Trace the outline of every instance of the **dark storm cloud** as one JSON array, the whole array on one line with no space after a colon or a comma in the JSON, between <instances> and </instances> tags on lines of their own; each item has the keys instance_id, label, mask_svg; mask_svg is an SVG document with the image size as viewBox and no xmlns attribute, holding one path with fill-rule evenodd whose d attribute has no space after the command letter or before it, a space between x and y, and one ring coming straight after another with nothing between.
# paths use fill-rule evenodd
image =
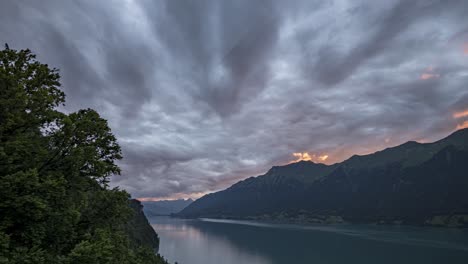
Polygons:
<instances>
[{"instance_id":1,"label":"dark storm cloud","mask_svg":"<svg viewBox=\"0 0 468 264\"><path fill-rule=\"evenodd\" d=\"M367 25L371 33L368 38L357 46L351 48L348 54L341 56L335 51L330 43L320 49L317 62L314 67L318 80L328 85L333 85L342 81L358 69L361 64L384 51L392 45L392 41L403 31L409 28L415 22L421 22L422 20L431 19L442 12L446 8L450 9L462 4L459 0L458 5L454 5L455 1L448 3L445 1L409 1L401 0L394 6L380 19L370 20ZM365 16L368 10L365 8L353 10L353 16Z\"/></svg>"},{"instance_id":2,"label":"dark storm cloud","mask_svg":"<svg viewBox=\"0 0 468 264\"><path fill-rule=\"evenodd\" d=\"M194 97L205 102L219 114L225 116L235 112L242 104L254 97L265 88L265 83L269 75L269 63L270 53L276 42L280 17L273 1L223 1L207 0L203 1L168 1L163 4L159 2L141 2L155 35L159 36L172 58L182 65L180 71L191 77L192 81L197 86L193 92ZM156 13L163 13L160 19L154 17Z\"/></svg>"},{"instance_id":3,"label":"dark storm cloud","mask_svg":"<svg viewBox=\"0 0 468 264\"><path fill-rule=\"evenodd\" d=\"M123 149L122 176L113 178L112 185L120 185L137 197L173 197L196 196L226 187L240 179L265 172L270 166L284 164L293 160L292 152L309 152L316 155L329 155L327 162L340 161L356 153L363 154L412 140L433 140L446 135L465 120L453 118L453 112L468 110L468 56L464 50L468 45L468 2L459 0L449 1L246 1L185 0L179 1L99 1L20 0L0 2L0 41L9 43L11 48L31 48L39 59L61 70L63 88L67 95L66 112L86 107L95 108L108 120Z\"/></svg>"}]
</instances>

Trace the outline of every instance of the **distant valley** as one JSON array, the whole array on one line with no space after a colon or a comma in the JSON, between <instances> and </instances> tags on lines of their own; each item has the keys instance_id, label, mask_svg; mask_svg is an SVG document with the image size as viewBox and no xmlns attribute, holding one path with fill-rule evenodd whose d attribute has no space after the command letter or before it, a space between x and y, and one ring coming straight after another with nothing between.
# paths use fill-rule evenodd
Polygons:
<instances>
[{"instance_id":1,"label":"distant valley","mask_svg":"<svg viewBox=\"0 0 468 264\"><path fill-rule=\"evenodd\" d=\"M148 217L157 216L167 216L172 214L179 213L183 209L192 203L194 201L191 199L179 199L177 200L172 200L150 201L146 201L142 202L144 212Z\"/></svg>"},{"instance_id":2,"label":"distant valley","mask_svg":"<svg viewBox=\"0 0 468 264\"><path fill-rule=\"evenodd\" d=\"M246 219L303 223L356 223L401 224L460 227L468 227L468 129L462 129L439 141L432 143L409 142L368 155L360 156L356 155L343 162L332 165L319 164L309 161L303 161L283 166L275 166L263 175L246 179L235 184L225 190L207 195L197 200L178 213L178 217L195 218L200 217Z\"/></svg>"}]
</instances>

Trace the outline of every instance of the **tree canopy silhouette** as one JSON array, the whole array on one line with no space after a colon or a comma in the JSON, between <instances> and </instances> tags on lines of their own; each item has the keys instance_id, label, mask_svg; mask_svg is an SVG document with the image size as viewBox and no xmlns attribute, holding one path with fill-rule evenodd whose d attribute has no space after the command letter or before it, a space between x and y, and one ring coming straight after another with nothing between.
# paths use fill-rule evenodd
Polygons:
<instances>
[{"instance_id":1,"label":"tree canopy silhouette","mask_svg":"<svg viewBox=\"0 0 468 264\"><path fill-rule=\"evenodd\" d=\"M105 119L101 118L97 112L91 109L80 110L69 115L59 111L58 107L65 103L65 95L60 89L60 76L59 71L39 62L30 50L14 50L5 45L5 49L0 51L0 263L165 263L164 259L154 253L154 249L130 239L127 231L133 227L128 226L133 211L129 206L129 195L124 191L117 188L111 189L108 185L110 175L121 173L115 162L122 157L120 148Z\"/></svg>"}]
</instances>

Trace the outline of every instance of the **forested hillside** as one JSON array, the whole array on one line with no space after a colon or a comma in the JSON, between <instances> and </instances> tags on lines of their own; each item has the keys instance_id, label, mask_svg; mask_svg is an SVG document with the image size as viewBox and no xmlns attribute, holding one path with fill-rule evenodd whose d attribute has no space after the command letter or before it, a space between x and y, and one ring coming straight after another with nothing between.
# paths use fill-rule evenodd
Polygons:
<instances>
[{"instance_id":1,"label":"forested hillside","mask_svg":"<svg viewBox=\"0 0 468 264\"><path fill-rule=\"evenodd\" d=\"M121 172L115 161L122 158L120 148L106 121L95 110L87 109L68 114L56 110L65 102L65 95L60 89L59 71L37 61L29 50L16 51L7 47L0 52L0 263L45 263L80 263L166 263L163 259L155 254L152 244L138 242L134 235L129 237L128 225L132 225L134 211L130 206L129 194L117 188L108 188L109 176Z\"/></svg>"},{"instance_id":2,"label":"forested hillside","mask_svg":"<svg viewBox=\"0 0 468 264\"><path fill-rule=\"evenodd\" d=\"M425 144L410 142L368 155L352 157L344 162L331 165L317 164L309 161L305 161L272 168L264 175L249 178L236 184L225 190L202 197L177 214L183 217L204 217L237 218L290 221L304 223L318 223L356 222L468 227L468 129L462 129L437 142Z\"/></svg>"}]
</instances>

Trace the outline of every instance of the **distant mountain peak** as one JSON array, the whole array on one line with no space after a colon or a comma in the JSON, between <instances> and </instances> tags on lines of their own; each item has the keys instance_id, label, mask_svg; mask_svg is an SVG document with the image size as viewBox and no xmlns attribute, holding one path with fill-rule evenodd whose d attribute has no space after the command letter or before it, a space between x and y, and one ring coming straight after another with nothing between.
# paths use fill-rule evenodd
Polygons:
<instances>
[{"instance_id":1,"label":"distant mountain peak","mask_svg":"<svg viewBox=\"0 0 468 264\"><path fill-rule=\"evenodd\" d=\"M165 215L170 215L176 213L177 213L193 202L194 201L190 198L186 199L168 200L153 201L149 201L143 202L141 203L145 206L143 208L145 212L148 216Z\"/></svg>"}]
</instances>

